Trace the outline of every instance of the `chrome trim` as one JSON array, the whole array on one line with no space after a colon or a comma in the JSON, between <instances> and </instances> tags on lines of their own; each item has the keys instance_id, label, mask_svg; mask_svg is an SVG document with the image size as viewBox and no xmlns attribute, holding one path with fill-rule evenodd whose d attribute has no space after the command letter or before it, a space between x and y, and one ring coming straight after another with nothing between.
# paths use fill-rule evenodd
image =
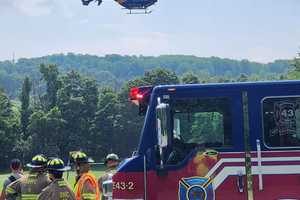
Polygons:
<instances>
[{"instance_id":1,"label":"chrome trim","mask_svg":"<svg viewBox=\"0 0 300 200\"><path fill-rule=\"evenodd\" d=\"M257 139L256 141L257 147L257 156L258 166L258 170L259 186L259 191L262 191L263 189L263 184L262 169L262 162L261 149L260 140Z\"/></svg>"}]
</instances>

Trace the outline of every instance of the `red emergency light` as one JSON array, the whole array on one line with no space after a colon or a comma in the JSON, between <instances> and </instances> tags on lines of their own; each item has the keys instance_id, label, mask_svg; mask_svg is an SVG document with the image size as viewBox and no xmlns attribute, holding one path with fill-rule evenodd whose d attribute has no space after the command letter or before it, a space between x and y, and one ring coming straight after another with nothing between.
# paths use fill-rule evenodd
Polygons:
<instances>
[{"instance_id":1,"label":"red emergency light","mask_svg":"<svg viewBox=\"0 0 300 200\"><path fill-rule=\"evenodd\" d=\"M146 98L150 97L151 92L153 87L151 86L143 86L141 87L137 87L131 88L130 93L130 100L135 101L133 100L142 101L146 99Z\"/></svg>"},{"instance_id":2,"label":"red emergency light","mask_svg":"<svg viewBox=\"0 0 300 200\"><path fill-rule=\"evenodd\" d=\"M151 86L144 86L140 87L137 87L131 88L129 96L131 101L135 104L139 106L140 114L143 113L144 109L145 111L147 107L149 102L150 97L153 87Z\"/></svg>"},{"instance_id":3,"label":"red emergency light","mask_svg":"<svg viewBox=\"0 0 300 200\"><path fill-rule=\"evenodd\" d=\"M137 87L135 87L131 89L130 94L130 100L133 100L131 101L136 100L142 100L144 96L141 92L139 88Z\"/></svg>"}]
</instances>

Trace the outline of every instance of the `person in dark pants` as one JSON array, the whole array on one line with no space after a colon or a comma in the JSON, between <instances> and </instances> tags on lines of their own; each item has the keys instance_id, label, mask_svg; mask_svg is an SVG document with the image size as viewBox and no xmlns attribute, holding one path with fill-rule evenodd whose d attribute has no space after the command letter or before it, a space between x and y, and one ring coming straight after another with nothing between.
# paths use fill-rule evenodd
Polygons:
<instances>
[{"instance_id":1,"label":"person in dark pants","mask_svg":"<svg viewBox=\"0 0 300 200\"><path fill-rule=\"evenodd\" d=\"M17 180L22 177L23 177L22 163L21 162L19 159L13 159L12 161L11 159L10 167L11 173L9 177L5 180L3 184L3 188L1 193L0 200L4 200L6 199L5 192L6 189L9 184Z\"/></svg>"}]
</instances>

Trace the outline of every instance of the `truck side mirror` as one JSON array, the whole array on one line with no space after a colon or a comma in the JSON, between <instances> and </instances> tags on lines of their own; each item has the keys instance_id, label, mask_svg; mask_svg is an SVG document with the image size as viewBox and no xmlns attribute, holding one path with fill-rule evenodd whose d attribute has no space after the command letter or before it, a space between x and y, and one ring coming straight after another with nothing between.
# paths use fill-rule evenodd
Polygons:
<instances>
[{"instance_id":1,"label":"truck side mirror","mask_svg":"<svg viewBox=\"0 0 300 200\"><path fill-rule=\"evenodd\" d=\"M169 105L164 103L160 103L156 108L156 115L157 127L158 145L161 147L166 147L168 144L168 119Z\"/></svg>"},{"instance_id":2,"label":"truck side mirror","mask_svg":"<svg viewBox=\"0 0 300 200\"><path fill-rule=\"evenodd\" d=\"M170 124L170 111L169 104L163 103L158 103L157 107L156 108L156 123L157 135L158 143L160 158L160 169L163 169L164 167L164 153L163 149L168 146L168 135Z\"/></svg>"}]
</instances>

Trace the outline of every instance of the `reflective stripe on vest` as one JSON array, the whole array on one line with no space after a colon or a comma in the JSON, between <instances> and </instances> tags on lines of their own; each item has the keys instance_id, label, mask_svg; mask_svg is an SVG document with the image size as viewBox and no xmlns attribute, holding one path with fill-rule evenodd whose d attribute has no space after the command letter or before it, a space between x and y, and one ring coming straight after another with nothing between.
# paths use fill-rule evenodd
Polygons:
<instances>
[{"instance_id":1,"label":"reflective stripe on vest","mask_svg":"<svg viewBox=\"0 0 300 200\"><path fill-rule=\"evenodd\" d=\"M59 187L62 187L67 186L67 183L64 181L58 181L57 183Z\"/></svg>"},{"instance_id":2,"label":"reflective stripe on vest","mask_svg":"<svg viewBox=\"0 0 300 200\"><path fill-rule=\"evenodd\" d=\"M92 193L83 193L82 196L84 199L89 200L93 200L97 199L96 196L96 194Z\"/></svg>"},{"instance_id":3,"label":"reflective stripe on vest","mask_svg":"<svg viewBox=\"0 0 300 200\"><path fill-rule=\"evenodd\" d=\"M37 200L38 196L37 194L22 194L21 197L22 200Z\"/></svg>"},{"instance_id":4,"label":"reflective stripe on vest","mask_svg":"<svg viewBox=\"0 0 300 200\"><path fill-rule=\"evenodd\" d=\"M6 193L11 194L15 194L16 192L14 189L9 186L6 188Z\"/></svg>"},{"instance_id":5,"label":"reflective stripe on vest","mask_svg":"<svg viewBox=\"0 0 300 200\"><path fill-rule=\"evenodd\" d=\"M99 190L98 183L94 176L88 173L86 173L82 175L77 184L76 191L76 200L82 200L82 196L85 199L93 200L97 200L100 199L100 194ZM84 186L84 185L87 181L91 183L94 190L95 190L95 194L93 193L88 192L83 194L81 193Z\"/></svg>"}]
</instances>

